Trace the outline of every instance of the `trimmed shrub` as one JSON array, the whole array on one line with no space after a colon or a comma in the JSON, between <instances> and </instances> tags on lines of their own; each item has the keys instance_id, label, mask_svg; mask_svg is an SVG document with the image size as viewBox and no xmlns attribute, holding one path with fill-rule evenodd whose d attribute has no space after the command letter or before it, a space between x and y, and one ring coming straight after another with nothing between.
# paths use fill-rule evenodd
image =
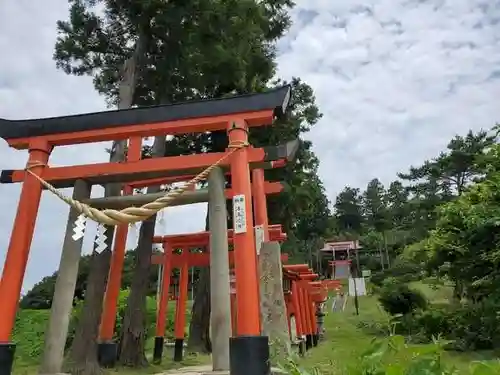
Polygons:
<instances>
[{"instance_id":1,"label":"trimmed shrub","mask_svg":"<svg viewBox=\"0 0 500 375\"><path fill-rule=\"evenodd\" d=\"M425 309L427 306L427 301L423 294L418 291L410 289L406 284L391 284L383 287L380 292L379 301L384 309L386 311L390 314L395 315L399 314L404 315L414 312L418 309Z\"/></svg>"}]
</instances>

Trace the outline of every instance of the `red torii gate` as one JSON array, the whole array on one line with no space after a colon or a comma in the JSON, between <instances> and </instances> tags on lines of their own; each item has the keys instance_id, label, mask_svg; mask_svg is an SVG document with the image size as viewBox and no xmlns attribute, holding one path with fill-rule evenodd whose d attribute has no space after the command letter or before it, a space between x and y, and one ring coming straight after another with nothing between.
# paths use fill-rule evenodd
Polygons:
<instances>
[{"instance_id":1,"label":"red torii gate","mask_svg":"<svg viewBox=\"0 0 500 375\"><path fill-rule=\"evenodd\" d=\"M333 280L314 281L320 277L306 264L296 264L292 265L283 265L283 275L285 283L285 299L290 335L292 338L293 328L291 322L293 317L295 321L296 336L301 337L305 336L305 350L309 349L313 346L317 346L319 336L316 313L317 309L317 304L325 302L328 296L328 291L340 288L340 282ZM301 346L299 351L304 352Z\"/></svg>"},{"instance_id":2,"label":"red torii gate","mask_svg":"<svg viewBox=\"0 0 500 375\"><path fill-rule=\"evenodd\" d=\"M156 333L153 358L157 362L161 360L164 344L164 336L166 328L166 319L172 270L177 267L180 271L179 284L179 293L177 297L174 327L175 342L174 351L174 361L182 361L183 355L185 316L188 287L188 268L194 266L202 267L210 265L210 249L205 253L189 253L190 248L206 246L208 247L210 232L197 232L199 233L177 235L155 236L152 242L163 244L164 254L153 254L151 264L159 264L163 265L162 276L162 281L160 289L160 299L157 305ZM281 231L281 225L270 225L269 230L269 240L282 242L286 239L286 234ZM234 331L236 328L236 296L232 294L232 305L231 314ZM229 251L228 260L230 266L234 266L234 251ZM228 230L228 240L230 244L234 242L234 230ZM282 253L282 261L286 261L289 257ZM172 249L181 249L181 253L173 253Z\"/></svg>"},{"instance_id":3,"label":"red torii gate","mask_svg":"<svg viewBox=\"0 0 500 375\"><path fill-rule=\"evenodd\" d=\"M252 223L253 215L251 200L250 168L263 168L288 157L297 147L297 142L288 148L274 148L273 152L246 146L248 142L248 128L272 124L276 116L284 116L291 96L290 85L263 93L237 96L223 99L181 103L51 118L15 121L0 119L0 137L7 141L10 147L29 150L29 158L25 170L3 170L0 179L1 183L23 183L17 212L0 283L0 299L2 303L0 326L0 357L4 358L1 371L7 374L11 373L15 346L10 340L42 192L41 180L57 188L74 186L76 181L84 180L89 184L120 183L158 178L167 176L196 174L211 165L230 166L233 193L244 197L243 215L247 223ZM48 161L53 148L59 146L157 136L215 131L227 129L230 148L227 152L166 157L117 163L106 163L61 167L49 167ZM269 351L267 338L260 336L259 296L254 234L252 230L243 230L234 236L236 284L237 293L246 297L237 300L238 323L236 336L231 339L231 354L234 359L231 364L240 375L254 375L267 374L269 370L268 358L264 358ZM262 216L256 206L256 219ZM262 170L253 174L263 174Z\"/></svg>"},{"instance_id":4,"label":"red torii gate","mask_svg":"<svg viewBox=\"0 0 500 375\"><path fill-rule=\"evenodd\" d=\"M117 356L117 347L113 340L118 298L121 284L121 277L125 253L125 248L128 231L128 225L120 225L117 231L114 246L113 256L110 267L99 331L98 356L100 363L105 367L113 367ZM273 195L282 192L285 184L280 182L268 182L264 180L264 169L257 168L252 171L252 181L251 185L254 208L255 222L263 227L264 241L268 239L266 195ZM166 184L184 181L194 176L171 176L130 182L125 185L123 191L124 195L132 194L134 188L138 188L161 184ZM127 161L140 161L142 150L142 138L136 137L130 139L127 155ZM106 207L105 203L112 202L115 208L121 203L120 196L102 199L94 199L90 200L94 206L101 206ZM280 159L271 163L269 167L276 168L281 167L286 164L286 159ZM225 190L226 198L230 199L235 195L232 188ZM155 361L161 361L161 349L155 349ZM155 340L155 348L159 348L164 335ZM194 239L193 234L184 235ZM178 235L176 241L181 240ZM128 205L122 204L123 208ZM237 331L235 326L233 332ZM233 322L235 318L233 313Z\"/></svg>"},{"instance_id":5,"label":"red torii gate","mask_svg":"<svg viewBox=\"0 0 500 375\"><path fill-rule=\"evenodd\" d=\"M128 230L128 225L124 225L118 227L110 269L104 302L100 328L99 333L100 351L108 351L104 347L110 343L113 338L117 308L117 303L121 285L121 278L125 253L125 247ZM200 235L207 233L203 238L208 241L208 232L200 232L202 233L186 234L160 237L156 236L153 239L153 243L162 243L163 241L158 241L158 238L166 238L179 244L183 237L190 238L197 240ZM284 187L282 183L278 182L270 182L264 181L263 187L264 199L264 204L266 195L272 195L280 193ZM133 182L127 186L127 192L131 191L130 185L139 186L146 186L152 183L150 180ZM174 178L165 178L161 179L161 183L171 183L175 178L175 182L180 182L182 177L176 177ZM231 199L234 194L232 189L225 189L226 198ZM254 199L260 199L261 191L254 191ZM113 365L113 363L105 363L108 361L101 361L107 366ZM155 180L153 184L158 184L159 180ZM116 348L110 348L113 352ZM107 357L105 354L101 357Z\"/></svg>"}]
</instances>

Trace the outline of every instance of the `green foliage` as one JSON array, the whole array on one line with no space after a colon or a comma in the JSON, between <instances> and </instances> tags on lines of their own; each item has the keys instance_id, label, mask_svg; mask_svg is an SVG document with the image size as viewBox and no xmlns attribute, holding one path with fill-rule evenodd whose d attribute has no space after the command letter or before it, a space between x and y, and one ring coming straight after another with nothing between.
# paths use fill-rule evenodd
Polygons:
<instances>
[{"instance_id":1,"label":"green foliage","mask_svg":"<svg viewBox=\"0 0 500 375\"><path fill-rule=\"evenodd\" d=\"M46 310L19 310L16 316L16 320L13 333L13 342L17 343L16 354L16 360L25 363L31 363L37 360L41 355L43 351L43 344L45 332L49 317L50 311Z\"/></svg>"},{"instance_id":2,"label":"green foliage","mask_svg":"<svg viewBox=\"0 0 500 375\"><path fill-rule=\"evenodd\" d=\"M362 204L362 199L359 189L353 188L347 186L337 197L334 205L337 224L339 230L349 232L360 233L364 219L362 215L363 211Z\"/></svg>"},{"instance_id":3,"label":"green foliage","mask_svg":"<svg viewBox=\"0 0 500 375\"><path fill-rule=\"evenodd\" d=\"M431 254L428 264L431 269L439 275L447 277L456 284L457 298L465 297L473 301L499 295L497 286L500 279L500 270L498 266L500 261L500 236L498 230L498 219L500 215L500 173L491 173L485 180L472 186L456 200L441 207L438 211L438 218L435 229L431 233L426 247ZM498 145L493 148L498 149Z\"/></svg>"},{"instance_id":4,"label":"green foliage","mask_svg":"<svg viewBox=\"0 0 500 375\"><path fill-rule=\"evenodd\" d=\"M378 232L383 232L389 228L390 221L388 204L385 203L386 193L384 186L378 179L373 179L368 184L362 198L363 202L364 217L365 217L367 225L373 228Z\"/></svg>"},{"instance_id":5,"label":"green foliage","mask_svg":"<svg viewBox=\"0 0 500 375\"><path fill-rule=\"evenodd\" d=\"M156 299L148 296L146 300L146 322L144 326L146 327L146 338L153 337L155 333L156 315ZM123 320L127 304L127 300L130 293L129 289L121 290L120 293L118 302L117 317L115 324L115 339L118 340L121 333ZM169 309L167 316L167 332L173 332L174 321L172 309Z\"/></svg>"},{"instance_id":6,"label":"green foliage","mask_svg":"<svg viewBox=\"0 0 500 375\"><path fill-rule=\"evenodd\" d=\"M369 348L362 353L358 361L347 365L346 375L458 375L457 369L451 366L446 365L443 359L444 348L447 342L445 341L436 340L430 344L417 346L412 345L408 345L404 337L399 335L391 335L386 338L373 340ZM473 375L495 375L499 373L500 369L500 362L495 363L477 362L471 363L468 374ZM285 373L291 375L322 375L316 367L312 372L306 371L299 366L295 358L290 358L287 363L280 366Z\"/></svg>"},{"instance_id":7,"label":"green foliage","mask_svg":"<svg viewBox=\"0 0 500 375\"><path fill-rule=\"evenodd\" d=\"M50 310L46 310L20 309L16 317L16 321L12 340L18 344L16 351L16 360L26 363L37 363L43 351L45 332L48 322L50 314ZM147 297L147 312L146 316L147 338L153 337L155 333L156 315L156 300L152 297ZM129 290L127 289L120 292L118 304L117 315L115 322L115 339L118 339L121 331L123 318L125 311ZM79 315L83 304L81 300L75 305L70 322L66 344L66 348L69 348L74 337ZM166 338L173 338L174 316L174 309L170 308L167 315Z\"/></svg>"},{"instance_id":8,"label":"green foliage","mask_svg":"<svg viewBox=\"0 0 500 375\"><path fill-rule=\"evenodd\" d=\"M418 309L425 309L427 306L427 301L425 297L421 292L410 289L406 284L398 283L385 285L380 291L379 300L385 311L392 315L400 314L405 315L414 312Z\"/></svg>"},{"instance_id":9,"label":"green foliage","mask_svg":"<svg viewBox=\"0 0 500 375\"><path fill-rule=\"evenodd\" d=\"M372 274L370 280L374 285L378 286L382 286L387 278L394 278L399 282L404 283L418 280L421 276L422 271L422 267L415 263L407 261L403 259L397 259L392 266L392 267L376 273Z\"/></svg>"},{"instance_id":10,"label":"green foliage","mask_svg":"<svg viewBox=\"0 0 500 375\"><path fill-rule=\"evenodd\" d=\"M20 305L20 309L50 309L52 301L57 274L57 270L51 276L45 277L31 289L21 298ZM74 302L75 309L78 303L83 300L89 271L89 265L90 255L81 256L79 267L79 271L75 289ZM126 251L122 279L122 288L126 289L130 287L132 278L134 259L134 251ZM156 267L151 267L149 275L149 280L148 295L153 296L156 294L157 273Z\"/></svg>"},{"instance_id":11,"label":"green foliage","mask_svg":"<svg viewBox=\"0 0 500 375\"><path fill-rule=\"evenodd\" d=\"M454 340L454 348L460 350L480 350L500 348L500 301L486 300L478 303L467 304L451 311L448 315L449 322L452 328L449 338Z\"/></svg>"},{"instance_id":12,"label":"green foliage","mask_svg":"<svg viewBox=\"0 0 500 375\"><path fill-rule=\"evenodd\" d=\"M118 101L118 85L124 61L132 55L137 43L141 42L141 75L133 104L142 105L168 101L173 102L195 97L208 97L225 95L235 89L243 92L257 89L274 74L275 40L281 36L290 23L287 10L294 4L289 0L255 2L251 0L233 1L205 0L192 0L179 2L154 0L146 1L111 2L100 0L89 2L71 0L69 21L58 21L58 38L55 48L54 58L58 66L68 74L92 76L97 90L108 98L111 105Z\"/></svg>"}]
</instances>

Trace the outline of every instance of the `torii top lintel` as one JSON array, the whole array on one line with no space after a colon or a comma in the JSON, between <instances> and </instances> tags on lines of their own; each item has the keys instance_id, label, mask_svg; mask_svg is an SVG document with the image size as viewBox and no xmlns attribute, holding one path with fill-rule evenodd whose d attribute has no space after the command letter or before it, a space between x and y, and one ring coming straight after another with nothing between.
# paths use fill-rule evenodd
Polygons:
<instances>
[{"instance_id":1,"label":"torii top lintel","mask_svg":"<svg viewBox=\"0 0 500 375\"><path fill-rule=\"evenodd\" d=\"M42 138L53 146L116 140L129 138L135 136L147 136L180 134L219 130L225 129L229 121L237 119L245 120L249 126L257 126L270 125L275 117L279 117L285 114L291 95L291 87L287 85L266 92L234 96L226 98L207 100L189 101L181 103L107 111L76 115L37 119L21 120L12 120L0 119L0 137L7 141L12 148L25 149L29 147L29 141L34 138Z\"/></svg>"}]
</instances>

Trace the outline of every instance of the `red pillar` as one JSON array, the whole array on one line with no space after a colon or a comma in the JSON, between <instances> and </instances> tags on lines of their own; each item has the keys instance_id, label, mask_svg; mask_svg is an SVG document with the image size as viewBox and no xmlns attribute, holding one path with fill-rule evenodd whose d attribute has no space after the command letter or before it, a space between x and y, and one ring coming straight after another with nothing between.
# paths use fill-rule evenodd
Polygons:
<instances>
[{"instance_id":1,"label":"red pillar","mask_svg":"<svg viewBox=\"0 0 500 375\"><path fill-rule=\"evenodd\" d=\"M301 321L302 335L309 335L308 319L306 305L302 285L299 284L302 282L297 282L298 299L301 318Z\"/></svg>"},{"instance_id":2,"label":"red pillar","mask_svg":"<svg viewBox=\"0 0 500 375\"><path fill-rule=\"evenodd\" d=\"M124 224L117 227L114 246L103 305L99 335L100 343L111 342L113 338L116 318L118 300L121 286L121 280L124 262L126 248L126 244L128 232L128 225ZM127 161L137 161L141 159L142 149L142 137L134 137L129 140L129 144L127 156ZM123 189L123 195L127 195L132 194L133 190L130 186L126 185Z\"/></svg>"},{"instance_id":3,"label":"red pillar","mask_svg":"<svg viewBox=\"0 0 500 375\"><path fill-rule=\"evenodd\" d=\"M303 315L301 311L299 291L298 288L296 281L291 280L291 297L292 301L293 309L295 313L296 334L299 337L303 335L304 335L303 320Z\"/></svg>"},{"instance_id":4,"label":"red pillar","mask_svg":"<svg viewBox=\"0 0 500 375\"><path fill-rule=\"evenodd\" d=\"M164 337L166 329L167 315L169 299L170 281L172 268L171 264L172 260L172 249L168 243L164 242L163 245L164 253L162 275L162 283L160 289L160 299L158 302L158 309L156 319L156 332L154 344L153 360L156 364L161 362L164 345Z\"/></svg>"},{"instance_id":5,"label":"red pillar","mask_svg":"<svg viewBox=\"0 0 500 375\"><path fill-rule=\"evenodd\" d=\"M234 270L230 270L230 289L231 311L231 323L232 331L234 334L237 330L237 311L236 294L236 290L234 276Z\"/></svg>"},{"instance_id":6,"label":"red pillar","mask_svg":"<svg viewBox=\"0 0 500 375\"><path fill-rule=\"evenodd\" d=\"M234 153L231 158L231 174L232 188L235 196L244 196L244 219L247 227L239 232L234 230L234 265L236 280L237 322L237 336L260 336L260 314L257 263L253 225L253 216L252 212L250 175L247 152L247 148L242 148ZM228 133L230 144L248 142L248 129L246 123L242 121L237 121L229 124Z\"/></svg>"},{"instance_id":7,"label":"red pillar","mask_svg":"<svg viewBox=\"0 0 500 375\"><path fill-rule=\"evenodd\" d=\"M0 312L0 344L9 342L11 334L15 321L16 313L27 263L42 192L42 186L38 180L27 172L22 188L20 198L1 279L0 286L0 299L1 303ZM35 140L29 144L29 159L26 167L34 166L29 170L40 176L47 164L52 147L45 141Z\"/></svg>"},{"instance_id":8,"label":"red pillar","mask_svg":"<svg viewBox=\"0 0 500 375\"><path fill-rule=\"evenodd\" d=\"M302 302L304 306L305 320L305 326L307 327L306 332L306 349L310 349L313 345L313 327L312 308L310 303L310 299L309 292L307 286L307 281L301 281L302 286L301 290L302 294Z\"/></svg>"},{"instance_id":9,"label":"red pillar","mask_svg":"<svg viewBox=\"0 0 500 375\"><path fill-rule=\"evenodd\" d=\"M163 244L164 250L163 266L162 275L162 282L160 290L160 300L158 304L158 308L156 320L156 337L164 337L165 334L167 317L169 297L170 283L172 267L171 266L172 254L170 246L166 243Z\"/></svg>"},{"instance_id":10,"label":"red pillar","mask_svg":"<svg viewBox=\"0 0 500 375\"><path fill-rule=\"evenodd\" d=\"M183 358L183 352L184 338L186 319L186 306L188 290L188 274L189 270L188 263L188 249L183 249L183 256L184 260L180 269L179 288L179 294L176 305L175 328L175 332L174 361L181 361Z\"/></svg>"}]
</instances>

